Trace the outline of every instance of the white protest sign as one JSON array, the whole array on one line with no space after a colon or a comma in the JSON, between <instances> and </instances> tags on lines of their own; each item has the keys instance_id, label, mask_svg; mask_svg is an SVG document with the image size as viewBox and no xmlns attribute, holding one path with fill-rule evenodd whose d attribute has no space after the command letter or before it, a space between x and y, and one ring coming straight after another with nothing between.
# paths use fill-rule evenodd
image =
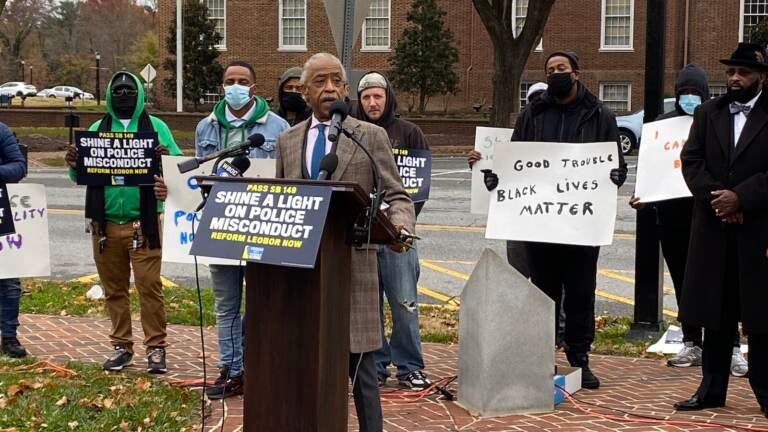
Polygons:
<instances>
[{"instance_id":1,"label":"white protest sign","mask_svg":"<svg viewBox=\"0 0 768 432\"><path fill-rule=\"evenodd\" d=\"M51 276L48 225L48 214L46 194L44 185L32 184L7 184L16 231L15 234L0 236L0 279L9 278Z\"/></svg>"},{"instance_id":2,"label":"white protest sign","mask_svg":"<svg viewBox=\"0 0 768 432\"><path fill-rule=\"evenodd\" d=\"M481 170L493 168L494 147L499 143L510 143L514 129L482 127L476 127L476 133L474 150L478 151L481 155L481 159L474 164L472 168L471 193L471 214L487 214L491 194L484 185L484 176Z\"/></svg>"},{"instance_id":3,"label":"white protest sign","mask_svg":"<svg viewBox=\"0 0 768 432\"><path fill-rule=\"evenodd\" d=\"M692 116L682 116L644 124L638 159L637 177L635 195L642 202L652 202L692 196L684 180L681 169L680 153L688 137L693 120Z\"/></svg>"},{"instance_id":4,"label":"white protest sign","mask_svg":"<svg viewBox=\"0 0 768 432\"><path fill-rule=\"evenodd\" d=\"M196 231L201 220L202 211L195 214L194 211L202 201L200 190L192 177L200 175L209 175L214 161L209 161L198 168L183 174L179 172L177 164L191 158L179 156L162 156L164 180L168 188L168 196L165 202L162 257L164 262L193 263L194 259L189 253ZM276 168L274 159L249 159L251 163L250 167L243 175L247 178L274 178ZM213 264L228 264L237 265L238 261L214 258L198 257L198 263Z\"/></svg>"},{"instance_id":5,"label":"white protest sign","mask_svg":"<svg viewBox=\"0 0 768 432\"><path fill-rule=\"evenodd\" d=\"M499 146L495 149L493 169L499 178L499 185L492 193L485 238L496 239L596 246L610 244L612 240L617 208L617 187L610 181L610 170L618 167L618 150L615 142L593 143L512 142L507 145Z\"/></svg>"}]
</instances>

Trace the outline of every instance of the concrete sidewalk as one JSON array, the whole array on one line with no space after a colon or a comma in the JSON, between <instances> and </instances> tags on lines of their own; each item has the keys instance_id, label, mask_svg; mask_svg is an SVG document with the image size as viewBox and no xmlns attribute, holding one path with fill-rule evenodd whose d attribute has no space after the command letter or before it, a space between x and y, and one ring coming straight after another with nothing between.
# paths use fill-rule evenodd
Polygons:
<instances>
[{"instance_id":1,"label":"concrete sidewalk","mask_svg":"<svg viewBox=\"0 0 768 432\"><path fill-rule=\"evenodd\" d=\"M737 427L741 430L768 431L768 420L762 416L746 379L732 378L727 407L690 414L675 413L671 406L673 402L689 397L696 389L700 376L698 368L679 369L666 367L663 360L635 359L619 357L593 356L592 368L602 381L602 387L595 391L583 390L575 396L583 402L577 406L569 402L559 405L553 413L538 415L521 415L502 418L478 419L472 417L454 403L442 400L437 394L414 401L394 387L383 388L382 395L386 431L616 431L731 430L710 422ZM38 357L59 362L70 360L101 363L111 351L107 338L110 326L109 319L31 315L22 315L19 337L30 353ZM162 379L183 380L202 378L202 354L198 327L171 325L168 329L168 359L169 373ZM456 375L458 346L424 343L424 354L428 374L432 380ZM206 431L219 431L223 421L225 431L242 431L242 397L236 397L212 404L213 414L206 422ZM205 329L205 344L208 380L214 380L218 374L215 363L216 349L215 328ZM630 416L586 404L595 404L636 414L663 418L677 422L693 422L698 424L662 424L629 422ZM350 401L350 431L357 431L354 407ZM128 370L144 371L145 361L137 355L136 364ZM138 322L134 322L134 339L141 342L142 333ZM616 417L609 419L599 416L595 412ZM455 383L448 388L455 393ZM137 345L137 354L142 349Z\"/></svg>"}]
</instances>

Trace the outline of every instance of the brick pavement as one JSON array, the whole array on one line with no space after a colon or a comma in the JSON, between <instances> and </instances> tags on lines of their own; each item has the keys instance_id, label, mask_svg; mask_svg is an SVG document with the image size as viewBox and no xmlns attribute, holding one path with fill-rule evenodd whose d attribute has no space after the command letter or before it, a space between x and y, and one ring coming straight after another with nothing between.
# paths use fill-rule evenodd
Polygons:
<instances>
[{"instance_id":1,"label":"brick pavement","mask_svg":"<svg viewBox=\"0 0 768 432\"><path fill-rule=\"evenodd\" d=\"M637 359L594 355L593 368L604 384L598 391L581 390L576 396L585 402L617 408L628 412L672 419L702 422L716 422L757 431L768 430L768 420L762 417L745 379L732 379L727 407L688 415L674 413L670 404L692 394L698 382L700 372L696 369L674 369L666 367L661 360ZM673 425L662 426L628 422L625 415L599 410L614 415L619 419L611 420L585 414L570 402L559 405L553 413L534 415L522 415L500 418L475 419L453 403L442 401L435 395L413 402L398 396L394 387L387 387L382 395L386 431L614 431L633 431L730 430L719 426ZM72 360L101 363L111 350L106 340L109 329L109 319L32 315L22 315L19 337L31 353L39 357L61 362ZM169 372L164 379L181 380L202 378L202 359L198 327L171 325L168 332L171 346L168 351ZM430 376L434 379L456 375L457 346L424 344L424 354ZM225 401L224 431L235 432L242 430L242 398L232 398ZM213 329L208 327L205 331L208 377L215 376L216 337ZM213 402L213 416L206 421L206 432L218 431L222 421L222 402ZM357 430L355 417L351 414L349 431ZM134 336L140 341L141 330L134 321ZM142 372L144 363L140 360L132 369ZM354 413L354 407L350 403L350 413ZM450 388L455 392L456 387L454 383Z\"/></svg>"}]
</instances>

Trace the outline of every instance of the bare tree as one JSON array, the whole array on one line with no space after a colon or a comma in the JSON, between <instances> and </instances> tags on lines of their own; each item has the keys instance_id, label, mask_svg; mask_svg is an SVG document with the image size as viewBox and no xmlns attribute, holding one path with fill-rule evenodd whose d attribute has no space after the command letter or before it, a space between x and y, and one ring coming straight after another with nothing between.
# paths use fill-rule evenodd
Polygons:
<instances>
[{"instance_id":1,"label":"bare tree","mask_svg":"<svg viewBox=\"0 0 768 432\"><path fill-rule=\"evenodd\" d=\"M28 37L35 31L50 11L50 0L16 0L7 4L3 4L4 10L0 18L0 43L3 47L3 59L7 70L18 71L23 49Z\"/></svg>"},{"instance_id":2,"label":"bare tree","mask_svg":"<svg viewBox=\"0 0 768 432\"><path fill-rule=\"evenodd\" d=\"M492 80L493 88L493 110L490 121L491 125L498 127L511 127L510 114L519 111L519 92L521 76L531 51L541 38L543 30L555 0L528 0L527 14L524 25L519 35L515 36L515 24L512 19L513 0L472 0L477 11L490 37L494 50L494 71Z\"/></svg>"}]
</instances>

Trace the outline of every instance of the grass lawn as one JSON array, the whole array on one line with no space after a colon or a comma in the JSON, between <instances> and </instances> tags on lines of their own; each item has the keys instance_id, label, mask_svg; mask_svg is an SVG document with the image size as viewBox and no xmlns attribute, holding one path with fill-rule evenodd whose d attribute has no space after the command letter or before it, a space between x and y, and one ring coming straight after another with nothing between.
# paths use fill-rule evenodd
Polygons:
<instances>
[{"instance_id":1,"label":"grass lawn","mask_svg":"<svg viewBox=\"0 0 768 432\"><path fill-rule=\"evenodd\" d=\"M21 302L21 311L25 313L70 316L107 316L103 300L90 300L84 294L92 286L81 283L28 279L23 281L24 295ZM653 341L635 341L626 339L632 318L601 316L596 318L596 336L592 351L597 354L615 355L635 357L655 356L655 354L647 355L644 350ZM419 305L421 341L447 344L458 343L458 330L459 310L437 305ZM199 325L196 289L180 286L164 289L167 319L170 324ZM215 315L213 311L213 295L210 289L203 287L202 292L204 325L209 326L215 324ZM391 330L391 313L388 305L385 301L385 331L389 334ZM135 291L131 290L131 303L132 313L138 320L138 303Z\"/></svg>"},{"instance_id":2,"label":"grass lawn","mask_svg":"<svg viewBox=\"0 0 768 432\"><path fill-rule=\"evenodd\" d=\"M15 96L12 100L12 108L59 108L68 107L64 99L60 98L28 97L24 102L23 107L21 98ZM101 105L97 105L96 100L77 100L72 102L70 108L77 110L101 112L105 112L105 104L103 100Z\"/></svg>"},{"instance_id":3,"label":"grass lawn","mask_svg":"<svg viewBox=\"0 0 768 432\"><path fill-rule=\"evenodd\" d=\"M0 361L0 431L13 432L46 430L51 431L176 431L189 432L199 429L199 396L197 392L172 386L162 381L152 379L145 374L106 373L97 365L85 365L73 362L66 364L63 368L33 359L14 360L2 357Z\"/></svg>"}]
</instances>

